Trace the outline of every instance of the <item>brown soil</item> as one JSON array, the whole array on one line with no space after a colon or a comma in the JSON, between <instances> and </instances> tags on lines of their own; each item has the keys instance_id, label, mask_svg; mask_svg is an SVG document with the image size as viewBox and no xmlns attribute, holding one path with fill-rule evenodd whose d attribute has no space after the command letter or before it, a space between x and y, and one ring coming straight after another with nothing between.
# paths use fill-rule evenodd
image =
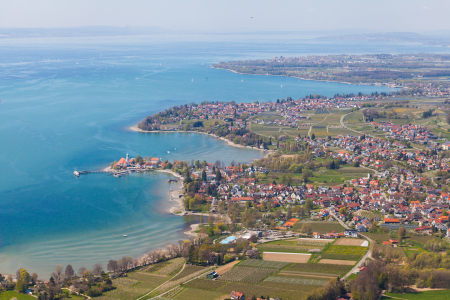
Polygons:
<instances>
[{"instance_id":1,"label":"brown soil","mask_svg":"<svg viewBox=\"0 0 450 300\"><path fill-rule=\"evenodd\" d=\"M361 246L362 244L365 240L360 239L344 238L340 238L333 244L336 245L354 246Z\"/></svg>"},{"instance_id":2,"label":"brown soil","mask_svg":"<svg viewBox=\"0 0 450 300\"><path fill-rule=\"evenodd\" d=\"M356 264L356 261L339 260L325 259L321 259L319 262L319 263L326 264L344 265L352 265Z\"/></svg>"},{"instance_id":3,"label":"brown soil","mask_svg":"<svg viewBox=\"0 0 450 300\"><path fill-rule=\"evenodd\" d=\"M263 260L278 261L286 262L299 263L307 263L310 257L310 254L287 253L275 252L264 252L263 255Z\"/></svg>"},{"instance_id":4,"label":"brown soil","mask_svg":"<svg viewBox=\"0 0 450 300\"><path fill-rule=\"evenodd\" d=\"M217 270L216 268L216 272L221 275L227 272L233 268L233 266L240 262L241 261L234 261L232 262L218 268Z\"/></svg>"}]
</instances>

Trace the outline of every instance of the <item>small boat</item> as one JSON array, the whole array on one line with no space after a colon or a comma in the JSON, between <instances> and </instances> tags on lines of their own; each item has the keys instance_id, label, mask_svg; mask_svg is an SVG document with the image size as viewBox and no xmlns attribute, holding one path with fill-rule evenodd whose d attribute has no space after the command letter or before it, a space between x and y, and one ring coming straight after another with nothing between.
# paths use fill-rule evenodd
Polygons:
<instances>
[{"instance_id":1,"label":"small boat","mask_svg":"<svg viewBox=\"0 0 450 300\"><path fill-rule=\"evenodd\" d=\"M115 175L114 173L114 177L118 178L122 176L121 175L116 173Z\"/></svg>"},{"instance_id":2,"label":"small boat","mask_svg":"<svg viewBox=\"0 0 450 300\"><path fill-rule=\"evenodd\" d=\"M122 235L125 237L127 237L127 235Z\"/></svg>"},{"instance_id":3,"label":"small boat","mask_svg":"<svg viewBox=\"0 0 450 300\"><path fill-rule=\"evenodd\" d=\"M80 174L76 169L75 167L74 173L73 171L74 176L79 177L80 175Z\"/></svg>"},{"instance_id":4,"label":"small boat","mask_svg":"<svg viewBox=\"0 0 450 300\"><path fill-rule=\"evenodd\" d=\"M170 154L170 151L167 151L168 154Z\"/></svg>"},{"instance_id":5,"label":"small boat","mask_svg":"<svg viewBox=\"0 0 450 300\"><path fill-rule=\"evenodd\" d=\"M176 147L175 150L176 152Z\"/></svg>"}]
</instances>

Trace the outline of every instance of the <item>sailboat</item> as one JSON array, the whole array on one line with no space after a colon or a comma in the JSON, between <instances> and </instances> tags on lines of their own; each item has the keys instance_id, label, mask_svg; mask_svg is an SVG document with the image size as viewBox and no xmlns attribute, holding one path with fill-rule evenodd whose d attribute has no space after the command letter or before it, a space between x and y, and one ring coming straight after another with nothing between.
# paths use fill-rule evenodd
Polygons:
<instances>
[{"instance_id":1,"label":"sailboat","mask_svg":"<svg viewBox=\"0 0 450 300\"><path fill-rule=\"evenodd\" d=\"M76 167L73 173L75 175L73 176L79 177L80 175L81 174L77 171Z\"/></svg>"}]
</instances>

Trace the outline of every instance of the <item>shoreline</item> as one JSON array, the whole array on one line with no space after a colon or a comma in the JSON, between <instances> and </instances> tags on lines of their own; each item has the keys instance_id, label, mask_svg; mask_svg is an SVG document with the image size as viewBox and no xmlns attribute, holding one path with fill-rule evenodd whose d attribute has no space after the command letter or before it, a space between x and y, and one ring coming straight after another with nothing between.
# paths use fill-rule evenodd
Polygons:
<instances>
[{"instance_id":1,"label":"shoreline","mask_svg":"<svg viewBox=\"0 0 450 300\"><path fill-rule=\"evenodd\" d=\"M128 131L131 131L143 133L195 133L207 135L223 141L227 143L227 145L234 147L240 148L244 148L261 151L266 152L266 154L264 158L275 151L274 150L270 150L260 149L255 147L236 144L230 140L223 137L216 136L216 135L199 131L168 131L156 130L148 131L138 128L136 124L135 126L133 126L127 127Z\"/></svg>"},{"instance_id":2,"label":"shoreline","mask_svg":"<svg viewBox=\"0 0 450 300\"><path fill-rule=\"evenodd\" d=\"M265 74L253 74L241 73L231 69L221 68L211 66L211 68L216 69L231 71L231 72L242 75L247 75L266 76L272 76L281 77L294 78L309 81L327 82L334 83L339 83L352 85L367 86L372 86L372 84L365 84L346 82L339 81L323 80L305 78L294 76L279 75ZM406 87L397 86L392 87L395 88L404 88ZM383 85L382 85L379 87L388 87ZM374 84L373 84L373 86L378 86Z\"/></svg>"}]
</instances>

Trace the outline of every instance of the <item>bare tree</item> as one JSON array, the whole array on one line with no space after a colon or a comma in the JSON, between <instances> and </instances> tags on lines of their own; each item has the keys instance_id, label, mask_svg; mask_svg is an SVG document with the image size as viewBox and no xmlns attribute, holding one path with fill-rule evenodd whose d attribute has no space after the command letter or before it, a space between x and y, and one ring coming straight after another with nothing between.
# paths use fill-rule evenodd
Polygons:
<instances>
[{"instance_id":1,"label":"bare tree","mask_svg":"<svg viewBox=\"0 0 450 300\"><path fill-rule=\"evenodd\" d=\"M98 276L105 272L104 271L101 263L98 263L93 266L93 268L92 273L97 276Z\"/></svg>"},{"instance_id":2,"label":"bare tree","mask_svg":"<svg viewBox=\"0 0 450 300\"><path fill-rule=\"evenodd\" d=\"M131 257L125 257L125 256L121 258L118 262L119 267L121 271L124 271L128 269L128 267L132 260Z\"/></svg>"},{"instance_id":3,"label":"bare tree","mask_svg":"<svg viewBox=\"0 0 450 300\"><path fill-rule=\"evenodd\" d=\"M78 269L78 273L79 277L83 277L83 273L87 270L85 267L81 267Z\"/></svg>"},{"instance_id":4,"label":"bare tree","mask_svg":"<svg viewBox=\"0 0 450 300\"><path fill-rule=\"evenodd\" d=\"M72 266L70 264L66 266L65 271L65 276L66 278L70 278L74 276L75 274L75 273Z\"/></svg>"},{"instance_id":5,"label":"bare tree","mask_svg":"<svg viewBox=\"0 0 450 300\"><path fill-rule=\"evenodd\" d=\"M107 268L108 270L113 272L115 273L119 270L119 266L117 261L115 260L109 260L108 265L107 263Z\"/></svg>"},{"instance_id":6,"label":"bare tree","mask_svg":"<svg viewBox=\"0 0 450 300\"><path fill-rule=\"evenodd\" d=\"M55 272L56 277L55 279L59 281L63 279L64 277L64 266L60 264L56 266L55 269L54 274Z\"/></svg>"}]
</instances>

